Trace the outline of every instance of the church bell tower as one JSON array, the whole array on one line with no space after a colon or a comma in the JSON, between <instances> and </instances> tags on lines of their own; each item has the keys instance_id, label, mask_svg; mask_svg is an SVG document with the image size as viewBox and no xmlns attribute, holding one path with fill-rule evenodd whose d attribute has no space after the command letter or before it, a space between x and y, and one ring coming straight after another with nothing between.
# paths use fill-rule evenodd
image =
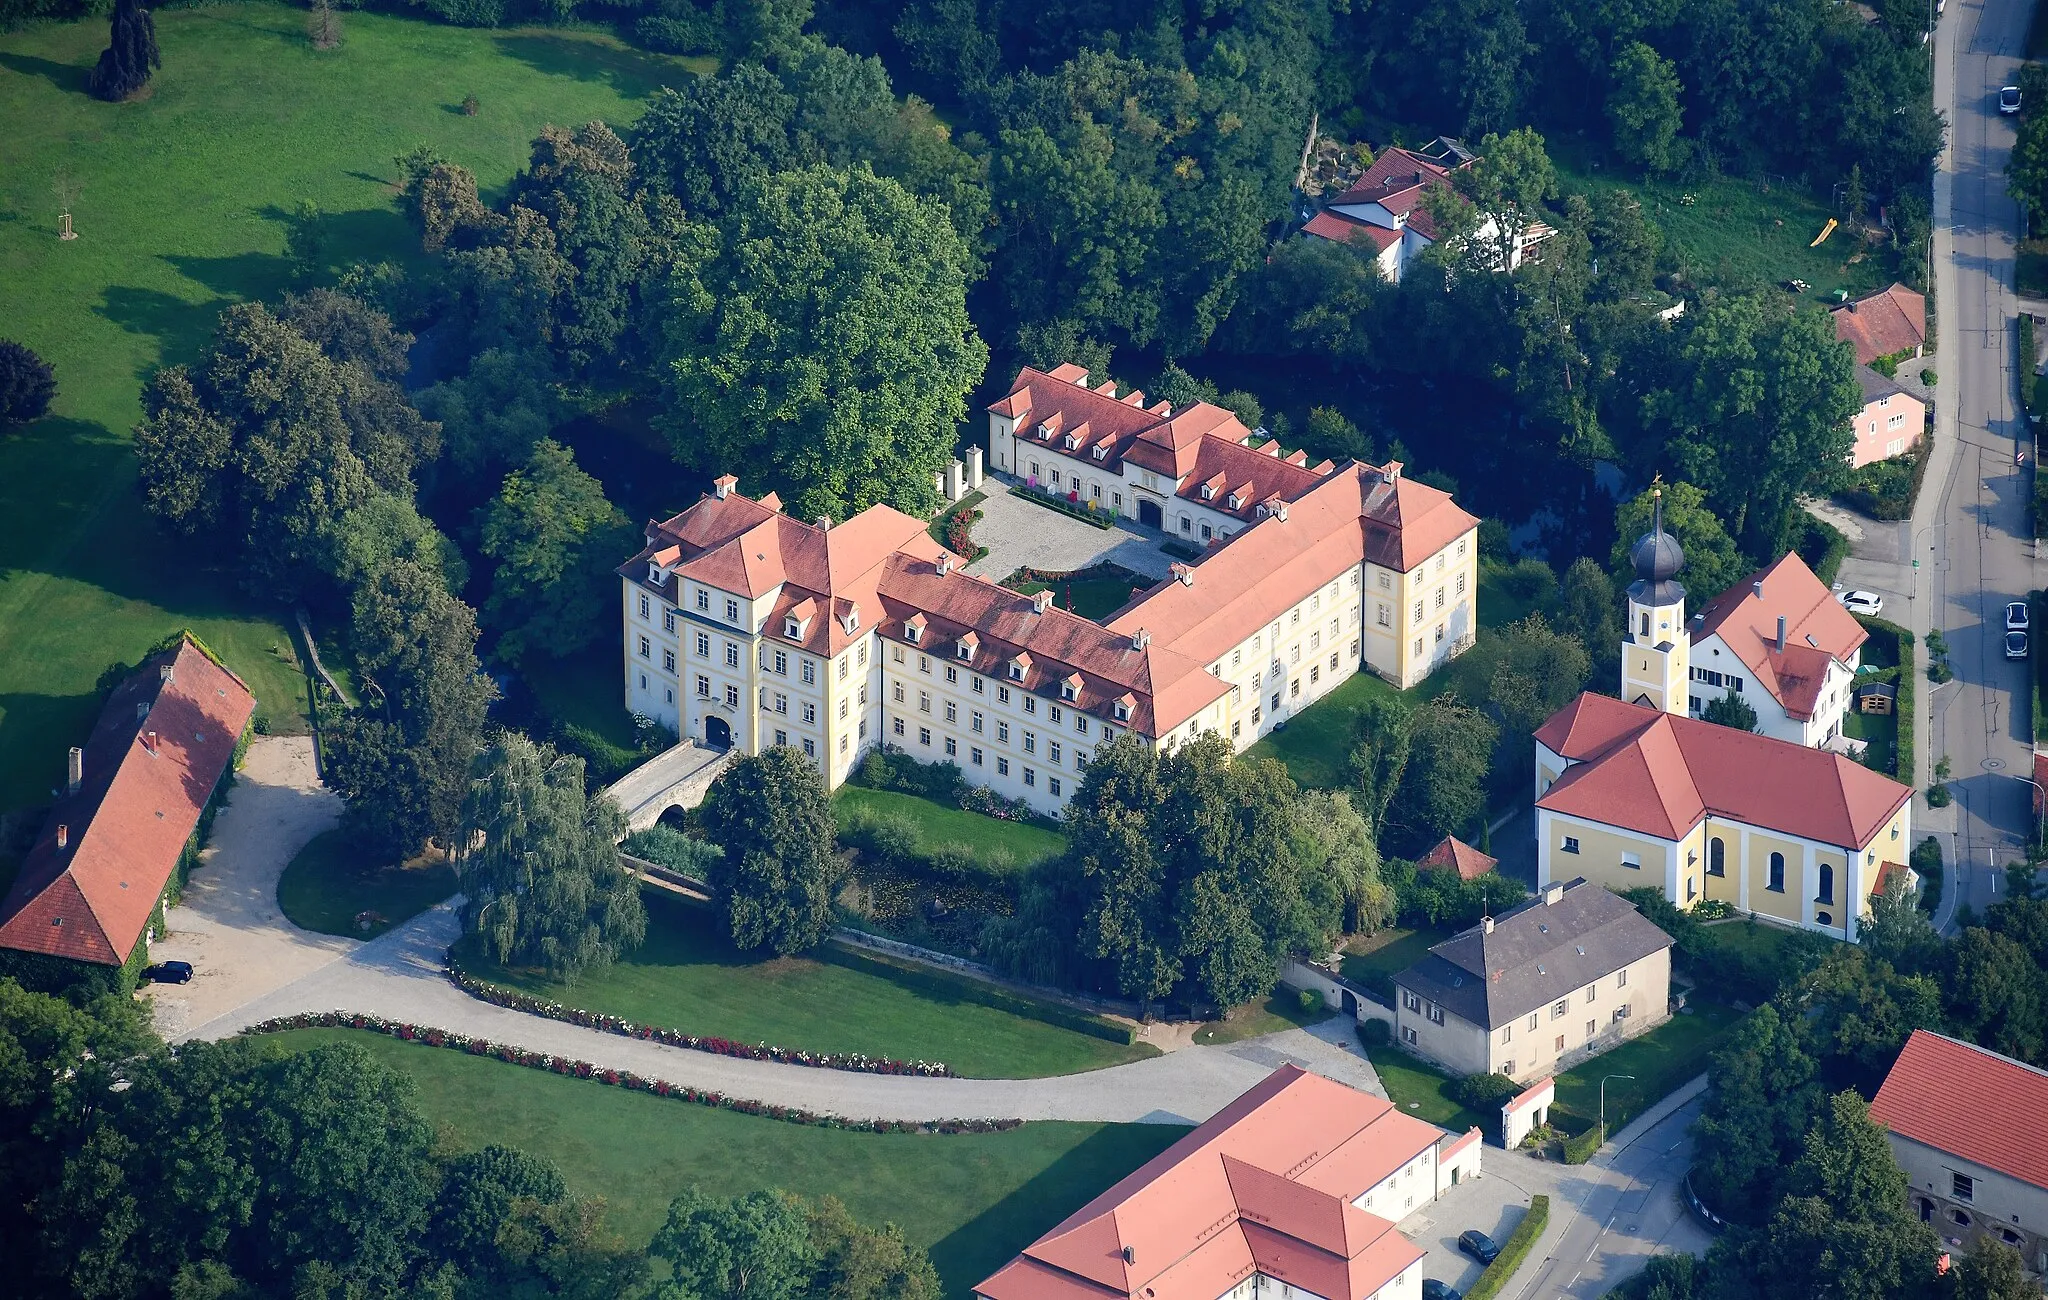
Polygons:
<instances>
[{"instance_id":1,"label":"church bell tower","mask_svg":"<svg viewBox=\"0 0 2048 1300\"><path fill-rule=\"evenodd\" d=\"M1690 640L1685 620L1685 588L1675 579L1685 560L1677 540L1662 528L1661 487L1653 487L1653 527L1634 546L1628 555L1637 579L1627 588L1627 621L1621 645L1621 699L1681 715L1688 712Z\"/></svg>"}]
</instances>

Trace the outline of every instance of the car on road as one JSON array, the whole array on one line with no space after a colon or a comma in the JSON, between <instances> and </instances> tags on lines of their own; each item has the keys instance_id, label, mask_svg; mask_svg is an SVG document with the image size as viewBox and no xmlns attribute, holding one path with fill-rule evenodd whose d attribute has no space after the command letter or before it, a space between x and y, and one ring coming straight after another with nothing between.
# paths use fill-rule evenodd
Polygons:
<instances>
[{"instance_id":1,"label":"car on road","mask_svg":"<svg viewBox=\"0 0 2048 1300\"><path fill-rule=\"evenodd\" d=\"M2027 658L2029 651L2028 634L2023 631L2011 631L2006 633L2004 643L2005 657L2009 660L2023 660Z\"/></svg>"},{"instance_id":2,"label":"car on road","mask_svg":"<svg viewBox=\"0 0 2048 1300\"><path fill-rule=\"evenodd\" d=\"M1862 590L1848 590L1839 593L1837 598L1842 605L1852 613L1867 616L1877 616L1883 608L1883 599L1878 594Z\"/></svg>"},{"instance_id":3,"label":"car on road","mask_svg":"<svg viewBox=\"0 0 2048 1300\"><path fill-rule=\"evenodd\" d=\"M2021 111L2021 90L2015 85L2005 85L1998 91L1998 105L2000 113L2010 115Z\"/></svg>"},{"instance_id":4,"label":"car on road","mask_svg":"<svg viewBox=\"0 0 2048 1300\"><path fill-rule=\"evenodd\" d=\"M1467 1230L1458 1237L1458 1249L1476 1259L1483 1265L1491 1265L1500 1253L1500 1247L1489 1235L1477 1230Z\"/></svg>"},{"instance_id":5,"label":"car on road","mask_svg":"<svg viewBox=\"0 0 2048 1300\"><path fill-rule=\"evenodd\" d=\"M166 983L181 984L189 982L193 977L193 968L189 962L178 960L170 960L145 967L143 974L145 979L154 983Z\"/></svg>"},{"instance_id":6,"label":"car on road","mask_svg":"<svg viewBox=\"0 0 2048 1300\"><path fill-rule=\"evenodd\" d=\"M1462 1293L1440 1280L1426 1277L1421 1284L1421 1300L1463 1300Z\"/></svg>"},{"instance_id":7,"label":"car on road","mask_svg":"<svg viewBox=\"0 0 2048 1300\"><path fill-rule=\"evenodd\" d=\"M2007 631L2030 631L2029 606L2023 602L2012 602L2005 606L2005 627Z\"/></svg>"}]
</instances>

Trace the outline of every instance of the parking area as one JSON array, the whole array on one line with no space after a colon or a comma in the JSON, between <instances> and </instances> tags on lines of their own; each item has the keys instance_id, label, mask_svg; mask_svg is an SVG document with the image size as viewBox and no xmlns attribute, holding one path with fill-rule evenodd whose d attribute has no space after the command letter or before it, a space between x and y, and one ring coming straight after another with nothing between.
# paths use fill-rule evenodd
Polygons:
<instances>
[{"instance_id":1,"label":"parking area","mask_svg":"<svg viewBox=\"0 0 2048 1300\"><path fill-rule=\"evenodd\" d=\"M1464 1231L1477 1228L1503 1245L1526 1213L1532 1192L1552 1190L1547 1187L1531 1187L1530 1173L1543 1170L1539 1163L1489 1146L1482 1155L1482 1177L1461 1182L1398 1225L1401 1232L1429 1254L1423 1265L1423 1277L1439 1279L1464 1292L1477 1280L1484 1268L1474 1259L1458 1250L1457 1238Z\"/></svg>"},{"instance_id":2,"label":"parking area","mask_svg":"<svg viewBox=\"0 0 2048 1300\"><path fill-rule=\"evenodd\" d=\"M1173 559L1159 548L1160 536L1126 522L1104 529L1012 495L1007 481L990 474L984 485L985 498L979 507L984 517L973 528L974 542L989 549L987 555L967 568L968 573L999 582L1023 566L1046 572L1073 572L1105 561L1154 579L1167 577Z\"/></svg>"}]
</instances>

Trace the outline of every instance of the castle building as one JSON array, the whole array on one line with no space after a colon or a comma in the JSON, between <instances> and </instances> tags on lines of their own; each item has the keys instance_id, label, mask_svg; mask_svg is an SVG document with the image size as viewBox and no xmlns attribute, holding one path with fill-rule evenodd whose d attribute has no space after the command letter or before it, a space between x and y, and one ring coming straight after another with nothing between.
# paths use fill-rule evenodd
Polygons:
<instances>
[{"instance_id":1,"label":"castle building","mask_svg":"<svg viewBox=\"0 0 2048 1300\"><path fill-rule=\"evenodd\" d=\"M1688 911L1702 899L1722 900L1747 913L1854 942L1871 898L1890 875L1904 871L1910 848L1911 789L1835 753L1690 717L1689 683L1696 657L1685 615L1680 545L1661 527L1661 508L1652 529L1630 551L1637 578L1628 591L1628 627L1621 646L1623 699L1583 693L1536 730L1535 782L1539 888L1578 876L1617 891L1648 885Z\"/></svg>"},{"instance_id":2,"label":"castle building","mask_svg":"<svg viewBox=\"0 0 2048 1300\"><path fill-rule=\"evenodd\" d=\"M644 549L621 567L625 706L696 741L749 753L784 744L806 753L835 788L870 747L888 744L924 761L953 761L971 781L1050 813L1063 805L1094 747L1127 732L1160 747L1215 730L1240 750L1362 670L1407 687L1470 643L1475 625L1478 521L1439 490L1403 477L1400 464L1317 466L1264 453L1231 414L1201 403L1177 413L1088 386L1086 371L1064 366L1048 375L1026 369L1012 393L991 409L991 441L999 471L1027 455L1067 477L1082 465L1105 477L1075 484L1135 518L1170 506L1216 545L1100 624L963 572L963 561L927 535L924 522L877 505L838 525L789 519L774 495L749 500L728 474L683 514L647 526ZM1094 443L1034 447L1030 422L1117 429L1118 451L1097 456ZM1238 486L1205 500L1198 472Z\"/></svg>"}]
</instances>

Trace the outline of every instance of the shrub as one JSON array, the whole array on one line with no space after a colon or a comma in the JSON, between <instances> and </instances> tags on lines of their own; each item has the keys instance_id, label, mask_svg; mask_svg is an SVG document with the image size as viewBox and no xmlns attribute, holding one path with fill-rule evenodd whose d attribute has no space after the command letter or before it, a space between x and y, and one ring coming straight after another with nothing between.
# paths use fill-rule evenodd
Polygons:
<instances>
[{"instance_id":1,"label":"shrub","mask_svg":"<svg viewBox=\"0 0 2048 1300\"><path fill-rule=\"evenodd\" d=\"M1562 1145L1564 1162L1571 1165L1583 1164L1590 1160L1604 1142L1604 1128L1596 1124L1583 1133L1567 1138Z\"/></svg>"},{"instance_id":2,"label":"shrub","mask_svg":"<svg viewBox=\"0 0 2048 1300\"><path fill-rule=\"evenodd\" d=\"M476 95L468 94L462 102L461 107L463 115L473 117L478 114L480 107L479 101Z\"/></svg>"},{"instance_id":3,"label":"shrub","mask_svg":"<svg viewBox=\"0 0 2048 1300\"><path fill-rule=\"evenodd\" d=\"M1910 852L1909 865L1921 877L1919 907L1931 913L1938 908L1943 885L1944 865L1941 848L1934 835L1928 835Z\"/></svg>"},{"instance_id":4,"label":"shrub","mask_svg":"<svg viewBox=\"0 0 2048 1300\"><path fill-rule=\"evenodd\" d=\"M1300 1010L1309 1015L1319 1014L1324 1008L1324 998L1320 991L1312 989L1302 989L1297 991L1297 1002Z\"/></svg>"},{"instance_id":5,"label":"shrub","mask_svg":"<svg viewBox=\"0 0 2048 1300\"><path fill-rule=\"evenodd\" d=\"M711 12L671 1L660 6L663 12L642 17L635 25L633 31L635 43L657 52L682 55L716 53L719 48L717 25Z\"/></svg>"},{"instance_id":6,"label":"shrub","mask_svg":"<svg viewBox=\"0 0 2048 1300\"><path fill-rule=\"evenodd\" d=\"M715 861L723 856L721 848L706 841L691 837L669 826L658 825L629 835L621 845L624 852L694 879L703 880Z\"/></svg>"},{"instance_id":7,"label":"shrub","mask_svg":"<svg viewBox=\"0 0 2048 1300\"><path fill-rule=\"evenodd\" d=\"M48 410L56 391L53 368L28 347L10 340L0 340L0 424L24 423L41 418Z\"/></svg>"},{"instance_id":8,"label":"shrub","mask_svg":"<svg viewBox=\"0 0 2048 1300\"><path fill-rule=\"evenodd\" d=\"M1367 1049L1383 1048L1391 1045L1391 1027L1388 1022L1375 1018L1369 1018L1360 1022L1357 1030L1362 1046Z\"/></svg>"},{"instance_id":9,"label":"shrub","mask_svg":"<svg viewBox=\"0 0 2048 1300\"><path fill-rule=\"evenodd\" d=\"M1508 1076L1500 1074L1473 1074L1451 1081L1444 1090L1449 1097L1463 1107L1487 1115L1497 1112L1500 1106L1521 1092L1521 1086Z\"/></svg>"},{"instance_id":10,"label":"shrub","mask_svg":"<svg viewBox=\"0 0 2048 1300\"><path fill-rule=\"evenodd\" d=\"M931 847L923 856L924 866L931 875L941 880L962 881L978 875L983 870L981 861L969 846L955 843L946 843Z\"/></svg>"},{"instance_id":11,"label":"shrub","mask_svg":"<svg viewBox=\"0 0 2048 1300\"><path fill-rule=\"evenodd\" d=\"M1549 1196L1538 1194L1532 1197L1528 1210L1495 1259L1465 1293L1467 1300L1493 1300L1513 1278L1547 1226L1549 1211Z\"/></svg>"},{"instance_id":12,"label":"shrub","mask_svg":"<svg viewBox=\"0 0 2048 1300\"><path fill-rule=\"evenodd\" d=\"M1920 373L1921 382L1930 387L1938 384L1938 374L1933 368L1924 368Z\"/></svg>"}]
</instances>

